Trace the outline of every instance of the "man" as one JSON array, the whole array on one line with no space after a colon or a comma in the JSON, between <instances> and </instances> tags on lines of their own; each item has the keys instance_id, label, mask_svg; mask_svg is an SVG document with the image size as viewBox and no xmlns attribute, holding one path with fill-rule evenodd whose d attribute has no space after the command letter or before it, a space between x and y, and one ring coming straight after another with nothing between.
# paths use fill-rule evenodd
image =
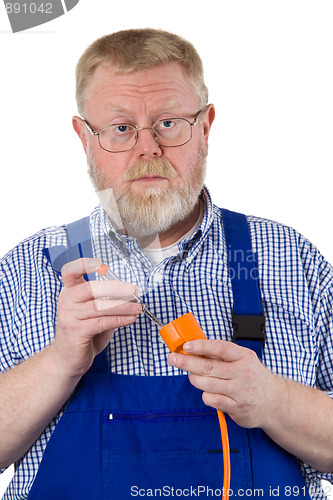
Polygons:
<instances>
[{"instance_id":1,"label":"man","mask_svg":"<svg viewBox=\"0 0 333 500\"><path fill-rule=\"evenodd\" d=\"M72 260L64 265L60 278L45 249L67 244L65 226L44 230L15 248L1 261L1 326L0 429L0 467L17 462L17 473L4 498L44 498L43 470L48 478L58 463L63 475L50 485L46 498L83 498L79 483L88 489L93 481L97 498L130 498L134 496L158 496L166 485L158 477L177 454L177 447L152 463L162 462L161 472L153 472L154 488L144 489L132 482L125 487L117 482L120 474L129 475L138 467L138 480L147 473L141 468L146 456L130 467L135 455L147 445L141 444L127 456L122 470L123 443L130 439L134 420L133 414L116 449L109 455L119 436L117 430L104 440L93 462L79 455L95 454L95 445L86 450L86 440L74 416L81 415L83 399L87 418L101 409L101 423L89 423L96 445L102 430L114 418L102 398L129 392L130 404L160 392L169 381L177 384L185 370L193 387L200 389L205 405L228 413L231 427L236 426L235 437L243 429L261 428L276 447L299 459L307 485L296 494L321 499L320 478L332 479L333 461L333 376L331 367L333 276L332 269L309 242L289 228L257 218L249 218L252 243L257 254L261 289L266 315L266 342L261 362L253 351L232 343L232 297L221 211L212 204L204 182L209 133L216 112L208 100L200 58L191 44L174 35L159 30L132 30L103 37L88 48L77 65L77 96L79 115L72 122L87 155L90 176L102 203L89 218L93 258ZM171 353L159 339L158 328L141 315L141 306L130 299L139 292L163 325L192 310L209 339L186 343L184 349L195 356ZM85 281L84 273L95 274L103 261L112 267L123 281ZM172 480L179 469L184 477L191 462L205 461L194 450L188 456L185 449L183 464L172 469ZM295 485L284 483L283 492L275 482L264 495L296 496ZM100 376L100 365L92 364L106 348L111 379ZM83 469L71 470L80 459L87 460L87 470L96 467L96 474L89 482ZM73 418L69 431L57 438L57 429ZM77 432L81 449L65 443ZM239 483L245 492L245 478L252 466L250 459ZM65 420L59 420L70 397L73 402ZM184 481L183 496L190 496L189 479ZM192 476L194 494L198 494L199 485ZM173 433L168 417L162 424ZM113 401L124 420L123 407ZM54 493L57 482L63 493ZM106 470L99 484L100 469ZM157 379L161 390L151 385ZM183 488L180 478L175 487ZM149 431L145 425L143 440ZM187 427L181 429L184 440Z\"/></svg>"}]
</instances>

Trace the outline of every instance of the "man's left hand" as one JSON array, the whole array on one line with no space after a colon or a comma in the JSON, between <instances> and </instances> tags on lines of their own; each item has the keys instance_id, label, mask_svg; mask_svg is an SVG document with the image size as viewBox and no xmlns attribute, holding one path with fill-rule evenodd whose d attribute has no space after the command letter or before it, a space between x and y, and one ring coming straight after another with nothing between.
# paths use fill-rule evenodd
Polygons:
<instances>
[{"instance_id":1,"label":"man's left hand","mask_svg":"<svg viewBox=\"0 0 333 500\"><path fill-rule=\"evenodd\" d=\"M223 340L196 340L184 344L183 349L188 353L193 355L173 353L169 355L168 360L169 364L189 373L189 380L194 386L203 391L203 399L204 403L229 414L232 419L239 425L245 427L264 427L266 412L272 412L272 405L278 403L272 398L276 392L277 387L283 380L275 375L262 364L255 353L251 350Z\"/></svg>"}]
</instances>

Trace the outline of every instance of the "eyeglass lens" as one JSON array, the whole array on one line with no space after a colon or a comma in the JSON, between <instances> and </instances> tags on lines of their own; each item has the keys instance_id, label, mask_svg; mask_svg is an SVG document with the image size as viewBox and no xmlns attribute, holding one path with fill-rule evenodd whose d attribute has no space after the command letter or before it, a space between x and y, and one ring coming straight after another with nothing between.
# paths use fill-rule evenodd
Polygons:
<instances>
[{"instance_id":1,"label":"eyeglass lens","mask_svg":"<svg viewBox=\"0 0 333 500\"><path fill-rule=\"evenodd\" d=\"M173 118L159 121L152 126L152 132L157 143L162 146L171 147L181 146L191 139L192 131L191 124L186 119L178 118ZM101 147L106 150L113 152L130 150L136 144L138 131L134 126L127 124L106 125L100 132L99 137Z\"/></svg>"}]
</instances>

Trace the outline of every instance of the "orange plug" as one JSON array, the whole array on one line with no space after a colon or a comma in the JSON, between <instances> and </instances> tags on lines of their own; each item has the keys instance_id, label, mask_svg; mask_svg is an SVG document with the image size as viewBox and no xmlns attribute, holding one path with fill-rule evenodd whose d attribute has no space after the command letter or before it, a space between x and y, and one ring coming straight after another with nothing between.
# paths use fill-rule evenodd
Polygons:
<instances>
[{"instance_id":1,"label":"orange plug","mask_svg":"<svg viewBox=\"0 0 333 500\"><path fill-rule=\"evenodd\" d=\"M183 349L183 344L191 340L201 339L205 339L207 338L193 314L190 312L172 321L161 328L159 332L167 346L171 352L186 353Z\"/></svg>"}]
</instances>

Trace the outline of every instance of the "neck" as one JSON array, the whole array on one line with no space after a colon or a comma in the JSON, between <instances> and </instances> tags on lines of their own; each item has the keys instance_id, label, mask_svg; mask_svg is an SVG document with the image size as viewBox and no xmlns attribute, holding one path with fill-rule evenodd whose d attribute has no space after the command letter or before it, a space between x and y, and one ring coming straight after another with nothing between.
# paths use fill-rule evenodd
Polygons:
<instances>
[{"instance_id":1,"label":"neck","mask_svg":"<svg viewBox=\"0 0 333 500\"><path fill-rule=\"evenodd\" d=\"M142 249L143 248L161 248L169 246L173 244L179 240L184 235L194 226L200 215L200 201L198 201L195 206L191 213L184 219L180 221L174 225L166 231L162 233L158 233L148 236L144 236L137 234L130 233L130 235L137 239Z\"/></svg>"}]
</instances>

